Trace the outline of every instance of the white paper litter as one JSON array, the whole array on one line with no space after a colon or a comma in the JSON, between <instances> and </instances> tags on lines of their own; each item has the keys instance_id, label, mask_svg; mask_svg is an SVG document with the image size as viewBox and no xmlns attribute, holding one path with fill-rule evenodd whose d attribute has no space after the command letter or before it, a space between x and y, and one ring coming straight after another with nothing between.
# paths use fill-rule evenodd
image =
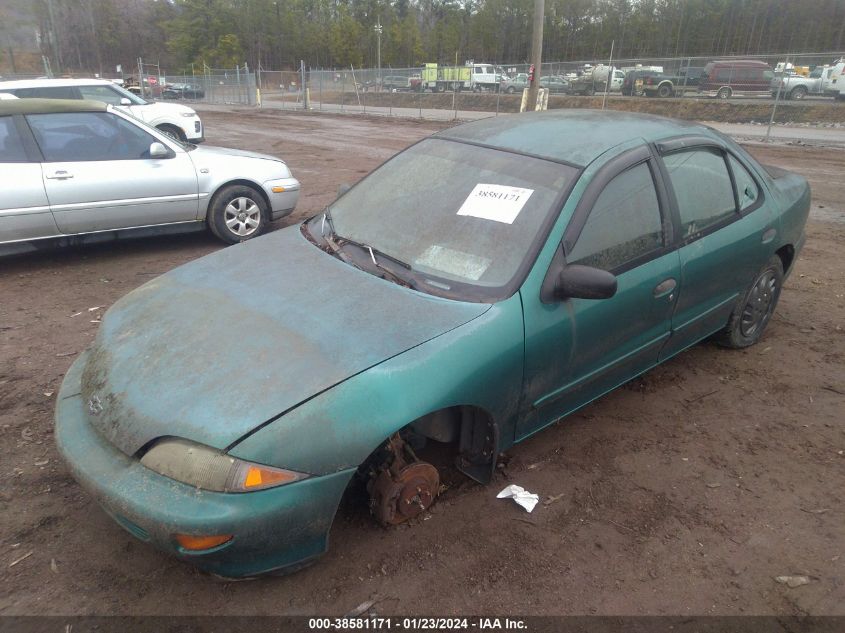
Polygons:
<instances>
[{"instance_id":1,"label":"white paper litter","mask_svg":"<svg viewBox=\"0 0 845 633\"><path fill-rule=\"evenodd\" d=\"M462 205L457 214L463 216L470 216L504 223L512 224L530 197L534 190L518 187L479 183L474 188Z\"/></svg>"},{"instance_id":2,"label":"white paper litter","mask_svg":"<svg viewBox=\"0 0 845 633\"><path fill-rule=\"evenodd\" d=\"M511 484L497 494L497 498L511 498L528 512L530 513L539 501L539 495L528 492L520 486Z\"/></svg>"}]
</instances>

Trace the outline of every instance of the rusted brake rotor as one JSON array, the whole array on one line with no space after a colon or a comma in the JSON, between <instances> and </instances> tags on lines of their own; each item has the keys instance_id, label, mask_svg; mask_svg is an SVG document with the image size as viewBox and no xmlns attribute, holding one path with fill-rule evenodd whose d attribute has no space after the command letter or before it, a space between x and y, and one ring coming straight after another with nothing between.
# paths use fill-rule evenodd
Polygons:
<instances>
[{"instance_id":1,"label":"rusted brake rotor","mask_svg":"<svg viewBox=\"0 0 845 633\"><path fill-rule=\"evenodd\" d=\"M397 475L393 475L389 469L381 472L374 482L371 494L373 513L380 522L387 525L395 525L416 516L428 508L433 502L438 494L440 485L439 475L435 467L426 462L416 461L402 468Z\"/></svg>"}]
</instances>

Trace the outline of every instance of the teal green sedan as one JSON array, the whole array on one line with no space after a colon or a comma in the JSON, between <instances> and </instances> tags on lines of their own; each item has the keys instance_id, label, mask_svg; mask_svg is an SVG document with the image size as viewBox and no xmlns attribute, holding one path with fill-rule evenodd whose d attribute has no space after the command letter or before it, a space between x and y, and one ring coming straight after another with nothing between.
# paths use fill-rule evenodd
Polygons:
<instances>
[{"instance_id":1,"label":"teal green sedan","mask_svg":"<svg viewBox=\"0 0 845 633\"><path fill-rule=\"evenodd\" d=\"M633 114L571 110L503 116L446 129L397 154L309 221L215 253L168 272L123 297L108 310L93 345L77 359L65 377L56 409L56 441L73 475L114 520L134 536L216 575L237 578L300 567L324 553L339 500L352 485L366 492L374 519L389 526L414 518L437 500L445 463L478 482L490 482L500 452L707 337L737 349L759 342L804 241L811 192L803 177L758 163L735 143L703 125Z\"/></svg>"}]
</instances>

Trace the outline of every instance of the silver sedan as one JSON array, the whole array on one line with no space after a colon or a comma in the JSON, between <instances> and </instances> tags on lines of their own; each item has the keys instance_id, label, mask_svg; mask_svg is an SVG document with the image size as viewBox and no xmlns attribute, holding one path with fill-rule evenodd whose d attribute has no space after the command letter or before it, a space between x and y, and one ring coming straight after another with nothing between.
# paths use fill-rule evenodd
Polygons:
<instances>
[{"instance_id":1,"label":"silver sedan","mask_svg":"<svg viewBox=\"0 0 845 633\"><path fill-rule=\"evenodd\" d=\"M269 222L290 214L298 201L300 185L283 161L272 156L230 149L184 144L111 107L99 102L24 99L0 101L0 254L32 250L46 243L84 243L122 236L158 234L208 228L221 240L234 244L259 235Z\"/></svg>"}]
</instances>

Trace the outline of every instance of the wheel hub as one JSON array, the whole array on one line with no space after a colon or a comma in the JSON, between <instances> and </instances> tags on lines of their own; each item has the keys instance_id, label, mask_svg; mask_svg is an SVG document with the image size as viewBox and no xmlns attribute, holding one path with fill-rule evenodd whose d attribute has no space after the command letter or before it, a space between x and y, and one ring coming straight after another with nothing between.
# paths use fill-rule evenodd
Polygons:
<instances>
[{"instance_id":1,"label":"wheel hub","mask_svg":"<svg viewBox=\"0 0 845 633\"><path fill-rule=\"evenodd\" d=\"M371 490L371 506L373 513L379 521L385 525L397 525L418 515L430 507L439 493L440 481L436 468L427 462L416 461L403 467L397 472L387 469L381 472L374 481Z\"/></svg>"}]
</instances>

